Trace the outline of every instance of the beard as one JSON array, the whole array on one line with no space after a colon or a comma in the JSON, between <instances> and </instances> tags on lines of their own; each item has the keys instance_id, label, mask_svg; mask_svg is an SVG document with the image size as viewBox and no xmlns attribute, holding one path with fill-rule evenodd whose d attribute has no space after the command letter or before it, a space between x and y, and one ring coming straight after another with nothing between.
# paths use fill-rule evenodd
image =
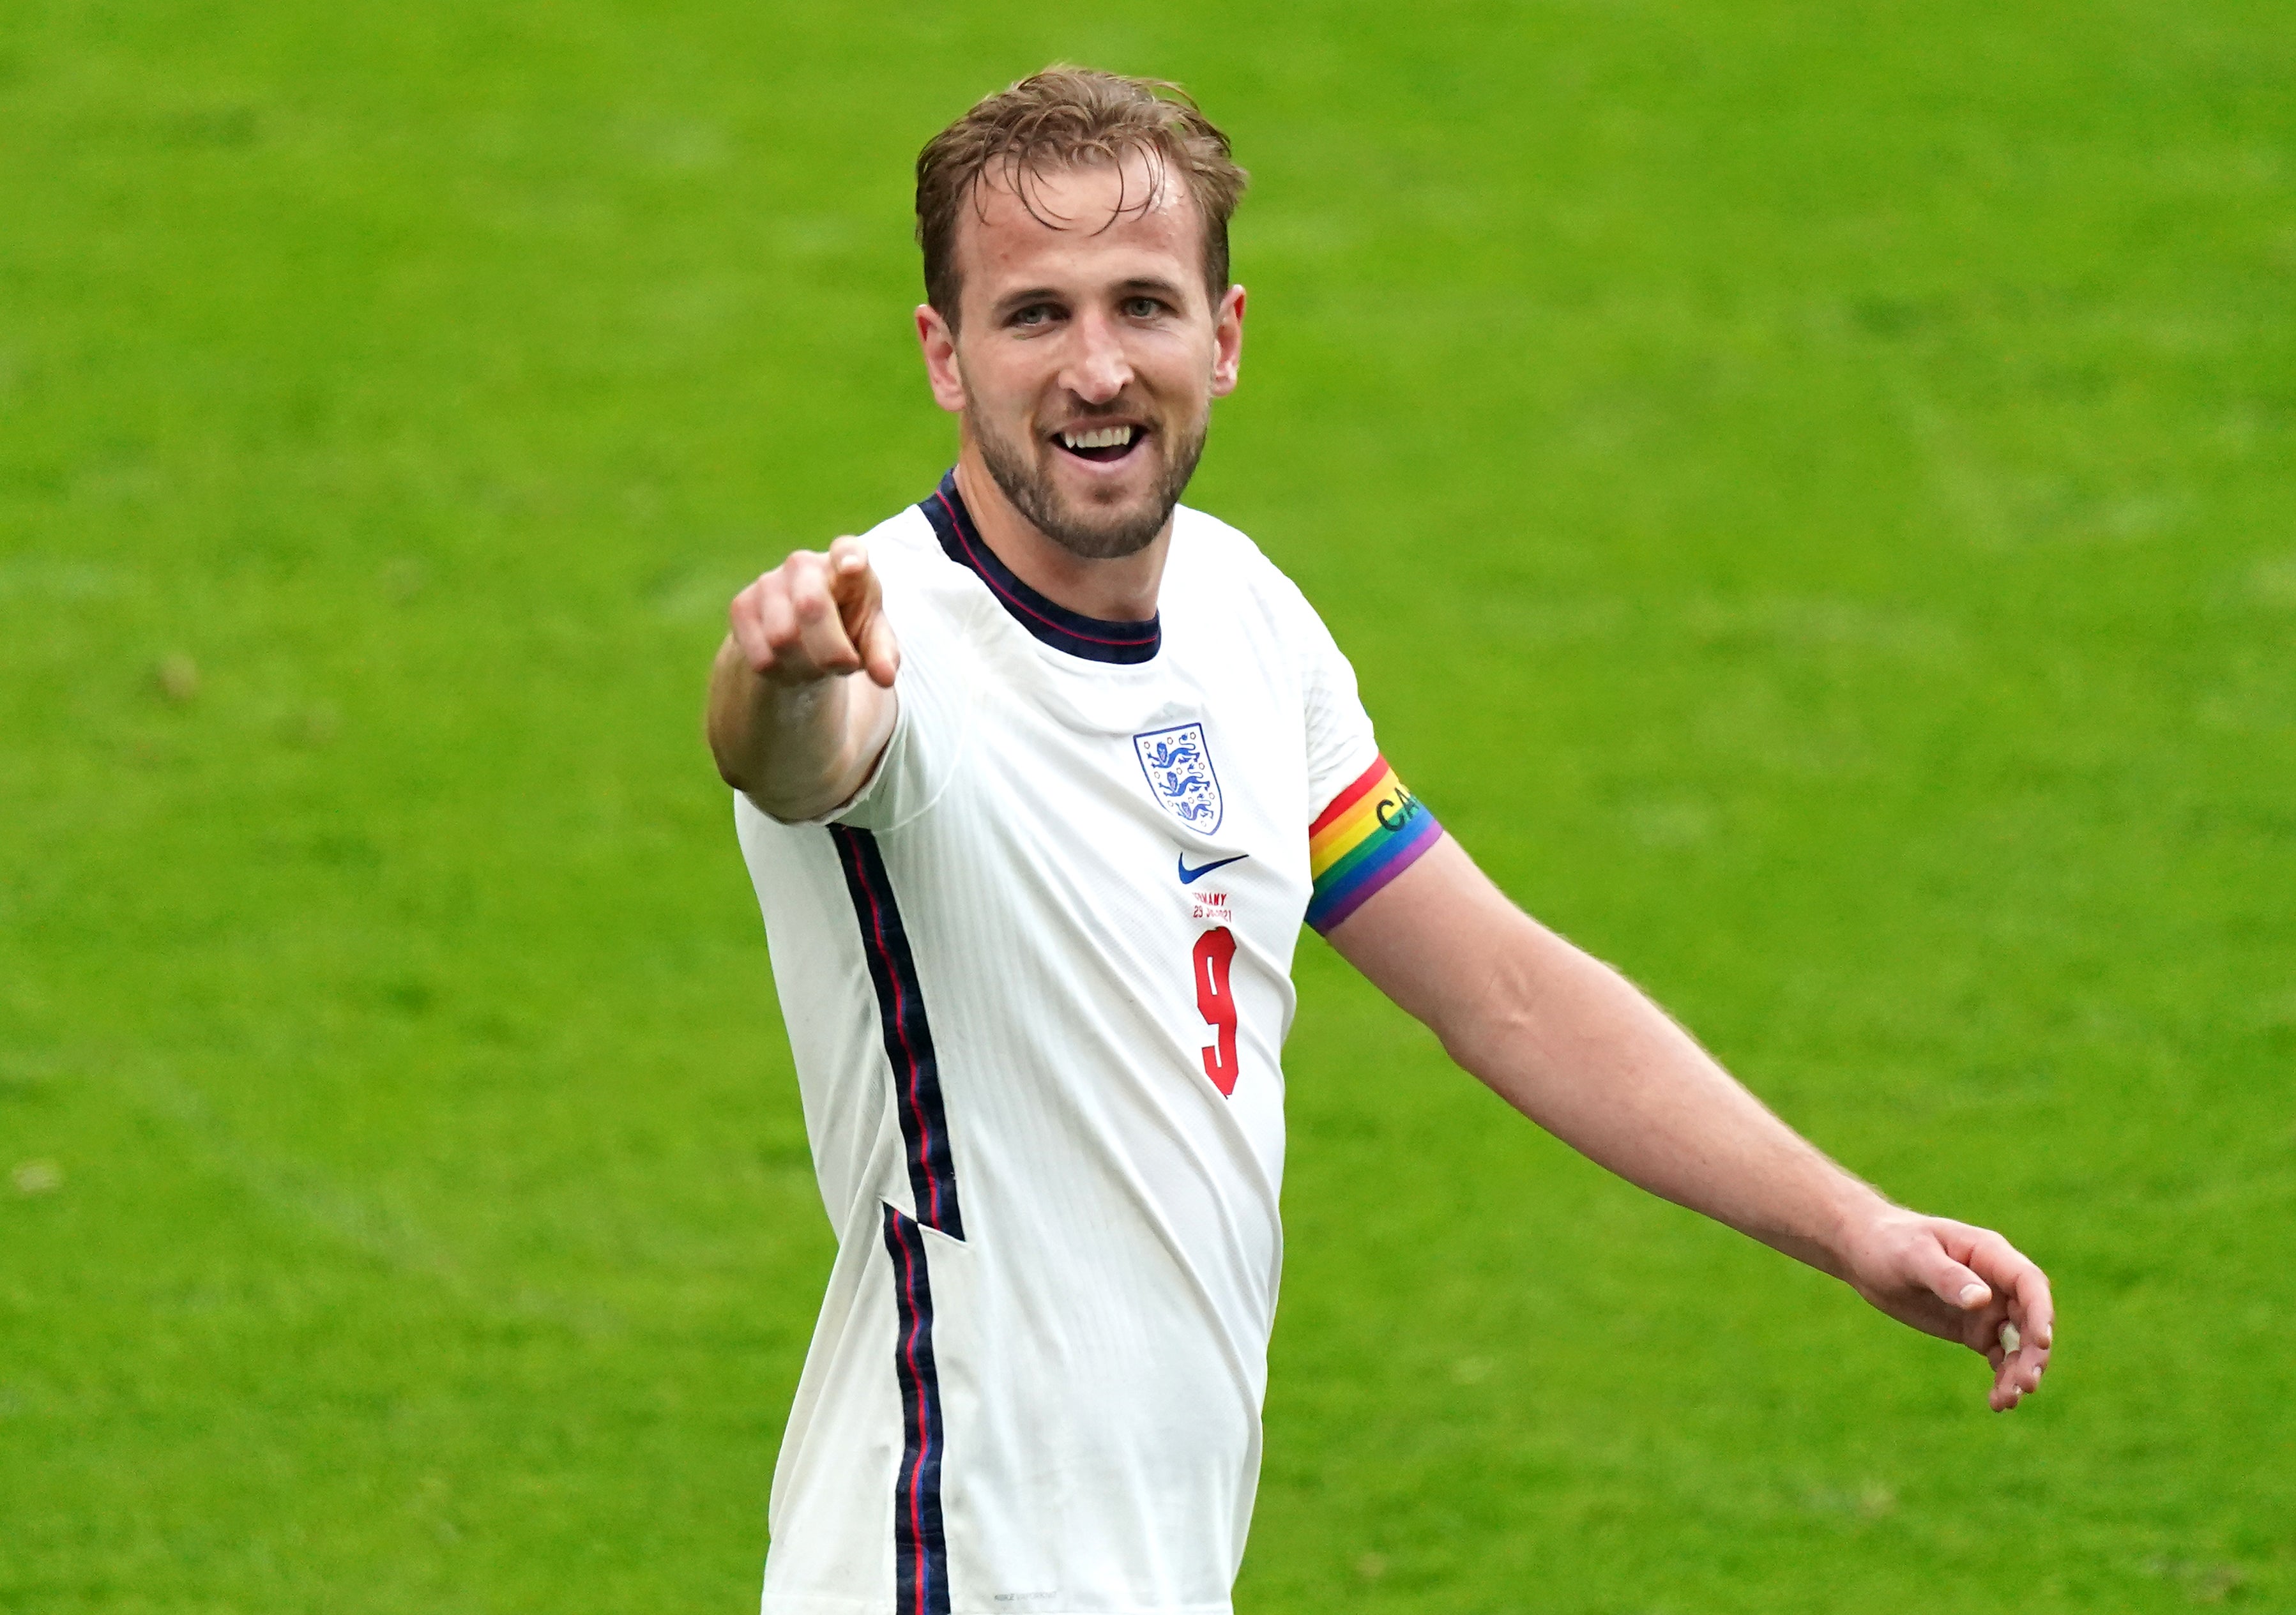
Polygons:
<instances>
[{"instance_id":1,"label":"beard","mask_svg":"<svg viewBox=\"0 0 2296 1615\"><path fill-rule=\"evenodd\" d=\"M1081 560L1109 560L1132 555L1149 545L1165 528L1200 459L1207 439L1209 414L1175 439L1158 429L1136 452L1155 451L1161 469L1147 496L1126 508L1095 509L1071 503L1055 488L1043 457L1061 451L1042 446L1033 456L1025 444L1004 438L982 418L971 422L985 463L994 481L1015 508L1051 540Z\"/></svg>"}]
</instances>

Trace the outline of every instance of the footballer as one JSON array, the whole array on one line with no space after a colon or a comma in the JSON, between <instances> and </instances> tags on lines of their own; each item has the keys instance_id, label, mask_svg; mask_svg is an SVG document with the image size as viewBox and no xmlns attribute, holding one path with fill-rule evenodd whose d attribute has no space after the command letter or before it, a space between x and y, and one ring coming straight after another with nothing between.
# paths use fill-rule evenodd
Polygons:
<instances>
[{"instance_id":1,"label":"footballer","mask_svg":"<svg viewBox=\"0 0 2296 1615\"><path fill-rule=\"evenodd\" d=\"M710 682L708 731L762 909L820 1185L840 1245L774 1478L764 1615L1207 1615L1229 1609L1259 1471L1267 1349L1277 1291L1291 963L1303 920L1513 1107L1608 1168L1841 1279L1884 1313L1987 1357L1996 1410L2037 1390L2051 1352L2053 1310L2045 1275L1997 1233L1904 1209L1833 1163L1767 1111L1624 978L1528 917L1489 881L1386 761L1349 664L1307 599L1240 530L1179 503L1204 446L1212 403L1238 385L1247 294L1230 276L1226 226L1246 181L1221 133L1173 86L1062 67L981 101L923 148L915 192L926 298L914 316L930 390L959 425L955 467L868 534L791 555L737 594Z\"/></svg>"}]
</instances>

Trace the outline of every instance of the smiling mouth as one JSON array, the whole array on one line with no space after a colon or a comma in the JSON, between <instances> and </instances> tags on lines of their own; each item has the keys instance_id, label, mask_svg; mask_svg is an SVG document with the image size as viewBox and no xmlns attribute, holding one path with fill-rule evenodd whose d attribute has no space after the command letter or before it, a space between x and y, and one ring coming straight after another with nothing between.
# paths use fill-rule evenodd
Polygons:
<instances>
[{"instance_id":1,"label":"smiling mouth","mask_svg":"<svg viewBox=\"0 0 2296 1615\"><path fill-rule=\"evenodd\" d=\"M1076 457L1101 463L1119 462L1129 456L1149 436L1147 429L1132 423L1099 426L1070 426L1054 434L1053 440L1065 452Z\"/></svg>"}]
</instances>

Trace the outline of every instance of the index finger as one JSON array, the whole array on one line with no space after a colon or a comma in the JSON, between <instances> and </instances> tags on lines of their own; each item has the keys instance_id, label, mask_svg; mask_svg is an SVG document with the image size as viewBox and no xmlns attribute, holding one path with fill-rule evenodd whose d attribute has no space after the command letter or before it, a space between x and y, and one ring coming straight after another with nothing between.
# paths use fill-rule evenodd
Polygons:
<instances>
[{"instance_id":1,"label":"index finger","mask_svg":"<svg viewBox=\"0 0 2296 1615\"><path fill-rule=\"evenodd\" d=\"M841 608L860 599L870 578L867 545L861 538L849 535L837 537L825 552L831 595Z\"/></svg>"}]
</instances>

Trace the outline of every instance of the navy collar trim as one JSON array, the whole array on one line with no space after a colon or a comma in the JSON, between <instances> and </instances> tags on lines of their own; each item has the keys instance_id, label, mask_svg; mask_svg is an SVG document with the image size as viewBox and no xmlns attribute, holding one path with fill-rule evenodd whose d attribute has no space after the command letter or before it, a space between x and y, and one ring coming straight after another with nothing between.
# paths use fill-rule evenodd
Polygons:
<instances>
[{"instance_id":1,"label":"navy collar trim","mask_svg":"<svg viewBox=\"0 0 2296 1615\"><path fill-rule=\"evenodd\" d=\"M918 506L931 522L947 557L976 573L1011 616L1041 642L1073 656L1107 663L1135 664L1152 660L1160 647L1160 617L1140 621L1112 621L1095 618L1062 607L1026 584L982 541L958 489L953 470L944 477L935 493Z\"/></svg>"}]
</instances>

